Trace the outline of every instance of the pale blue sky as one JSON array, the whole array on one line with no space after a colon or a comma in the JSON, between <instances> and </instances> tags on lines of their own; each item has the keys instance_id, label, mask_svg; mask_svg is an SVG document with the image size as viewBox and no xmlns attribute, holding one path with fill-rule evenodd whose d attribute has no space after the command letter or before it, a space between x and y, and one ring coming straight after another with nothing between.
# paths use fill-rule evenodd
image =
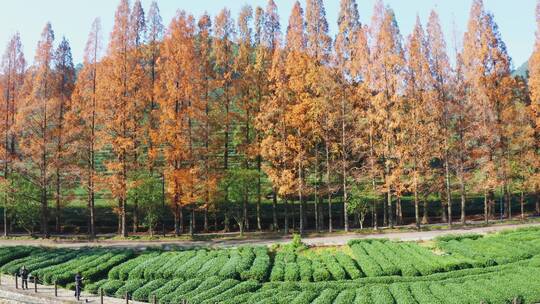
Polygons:
<instances>
[{"instance_id":1,"label":"pale blue sky","mask_svg":"<svg viewBox=\"0 0 540 304\"><path fill-rule=\"evenodd\" d=\"M0 48L2 52L9 38L15 31L20 31L26 57L31 60L42 28L47 21L51 22L58 41L65 35L72 45L73 56L76 63L81 61L85 43L92 20L96 17L101 18L106 40L113 25L114 13L119 1L113 0L3 0L0 12ZM534 12L536 0L484 0L488 10L493 12L516 68L527 60L531 53L534 43L535 21ZM449 47L453 46L453 20L455 20L459 41L466 27L471 0L386 0L385 3L391 6L396 12L398 22L404 37L409 34L415 22L416 14L419 14L424 24L432 8L436 8L442 18L442 25L447 37ZM195 15L208 11L212 16L225 6L229 7L235 16L244 4L266 6L266 0L158 0L164 22L167 26L177 9L183 9ZM335 31L339 6L339 0L324 0L332 35ZM375 0L357 0L362 23L369 23ZM282 30L286 28L287 20L293 4L294 0L276 0L282 22ZM142 0L144 8L148 10L151 0ZM303 6L306 0L301 0Z\"/></svg>"}]
</instances>

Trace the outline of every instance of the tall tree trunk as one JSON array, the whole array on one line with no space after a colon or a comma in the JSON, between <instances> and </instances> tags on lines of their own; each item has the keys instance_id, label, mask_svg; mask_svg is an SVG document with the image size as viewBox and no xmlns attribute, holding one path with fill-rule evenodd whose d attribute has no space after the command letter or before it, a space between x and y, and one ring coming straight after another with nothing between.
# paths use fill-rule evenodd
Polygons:
<instances>
[{"instance_id":1,"label":"tall tree trunk","mask_svg":"<svg viewBox=\"0 0 540 304\"><path fill-rule=\"evenodd\" d=\"M179 209L179 207L176 199L175 200L174 220L174 232L177 237L181 234L180 222L181 212Z\"/></svg>"},{"instance_id":2,"label":"tall tree trunk","mask_svg":"<svg viewBox=\"0 0 540 304\"><path fill-rule=\"evenodd\" d=\"M386 227L388 226L387 208L387 204L384 200L383 198L383 211L382 209L383 213L383 226Z\"/></svg>"},{"instance_id":3,"label":"tall tree trunk","mask_svg":"<svg viewBox=\"0 0 540 304\"><path fill-rule=\"evenodd\" d=\"M90 215L89 218L89 236L90 240L96 239L95 238L96 234L95 227L95 195L93 189L93 181L91 181L92 184L91 189L88 194L88 206Z\"/></svg>"},{"instance_id":4,"label":"tall tree trunk","mask_svg":"<svg viewBox=\"0 0 540 304\"><path fill-rule=\"evenodd\" d=\"M273 188L272 195L272 217L273 221L272 228L273 231L277 231L279 229L277 215L277 192L275 188Z\"/></svg>"},{"instance_id":5,"label":"tall tree trunk","mask_svg":"<svg viewBox=\"0 0 540 304\"><path fill-rule=\"evenodd\" d=\"M136 198L134 199L133 216L133 233L137 233L138 229L138 199Z\"/></svg>"},{"instance_id":6,"label":"tall tree trunk","mask_svg":"<svg viewBox=\"0 0 540 304\"><path fill-rule=\"evenodd\" d=\"M60 190L61 190L60 183L60 173L58 169L56 171L56 192L55 209L56 207L55 214L55 229L56 233L60 233L60 221L61 211Z\"/></svg>"},{"instance_id":7,"label":"tall tree trunk","mask_svg":"<svg viewBox=\"0 0 540 304\"><path fill-rule=\"evenodd\" d=\"M426 197L423 197L423 211L422 224L429 224L428 204L428 201Z\"/></svg>"},{"instance_id":8,"label":"tall tree trunk","mask_svg":"<svg viewBox=\"0 0 540 304\"><path fill-rule=\"evenodd\" d=\"M343 195L344 217L344 226L345 232L349 231L348 206L347 178L348 177L347 172L347 156L346 152L347 150L345 146L346 138L346 125L345 121L346 111L346 101L342 97L341 104L341 139L342 173L342 187Z\"/></svg>"},{"instance_id":9,"label":"tall tree trunk","mask_svg":"<svg viewBox=\"0 0 540 304\"><path fill-rule=\"evenodd\" d=\"M387 191L387 205L389 226L392 230L394 227L393 208L392 205L392 195L391 188L392 187L388 186Z\"/></svg>"},{"instance_id":10,"label":"tall tree trunk","mask_svg":"<svg viewBox=\"0 0 540 304\"><path fill-rule=\"evenodd\" d=\"M444 223L448 221L447 216L447 203L446 198L443 198L442 193L439 193L439 196L441 204L441 222L443 222Z\"/></svg>"},{"instance_id":11,"label":"tall tree trunk","mask_svg":"<svg viewBox=\"0 0 540 304\"><path fill-rule=\"evenodd\" d=\"M417 229L421 228L420 227L420 218L419 203L419 199L417 183L417 178L415 174L414 179L414 186L413 191L414 195L414 199L415 219L415 224Z\"/></svg>"},{"instance_id":12,"label":"tall tree trunk","mask_svg":"<svg viewBox=\"0 0 540 304\"><path fill-rule=\"evenodd\" d=\"M487 190L485 190L484 193L484 218L485 224L488 224L489 220L488 205L488 197Z\"/></svg>"},{"instance_id":13,"label":"tall tree trunk","mask_svg":"<svg viewBox=\"0 0 540 304\"><path fill-rule=\"evenodd\" d=\"M451 228L453 223L452 214L452 201L450 185L450 175L449 160L448 151L445 151L445 185L447 206L448 224L449 228Z\"/></svg>"},{"instance_id":14,"label":"tall tree trunk","mask_svg":"<svg viewBox=\"0 0 540 304\"><path fill-rule=\"evenodd\" d=\"M397 220L397 224L399 225L403 225L403 217L402 208L401 199L401 195L397 195L396 210Z\"/></svg>"},{"instance_id":15,"label":"tall tree trunk","mask_svg":"<svg viewBox=\"0 0 540 304\"><path fill-rule=\"evenodd\" d=\"M523 189L520 193L520 203L521 219L522 221L525 220L524 203L524 194Z\"/></svg>"},{"instance_id":16,"label":"tall tree trunk","mask_svg":"<svg viewBox=\"0 0 540 304\"><path fill-rule=\"evenodd\" d=\"M459 180L460 188L460 192L461 212L461 223L462 225L466 225L466 201L465 186L463 172L463 166L461 163L460 168Z\"/></svg>"},{"instance_id":17,"label":"tall tree trunk","mask_svg":"<svg viewBox=\"0 0 540 304\"><path fill-rule=\"evenodd\" d=\"M248 191L247 187L244 188L243 207L243 216L244 228L247 230L249 230L248 208Z\"/></svg>"},{"instance_id":18,"label":"tall tree trunk","mask_svg":"<svg viewBox=\"0 0 540 304\"><path fill-rule=\"evenodd\" d=\"M122 198L120 199L121 209L121 236L125 238L126 237L128 236L127 227L126 208L126 202L124 198Z\"/></svg>"},{"instance_id":19,"label":"tall tree trunk","mask_svg":"<svg viewBox=\"0 0 540 304\"><path fill-rule=\"evenodd\" d=\"M332 203L332 196L330 182L330 155L329 144L327 140L325 140L325 153L326 161L325 159L326 165L326 181L325 179L327 191L328 209L328 230L330 233L333 232L333 228Z\"/></svg>"},{"instance_id":20,"label":"tall tree trunk","mask_svg":"<svg viewBox=\"0 0 540 304\"><path fill-rule=\"evenodd\" d=\"M284 199L284 234L289 234L289 220L288 207L288 203L287 199Z\"/></svg>"},{"instance_id":21,"label":"tall tree trunk","mask_svg":"<svg viewBox=\"0 0 540 304\"><path fill-rule=\"evenodd\" d=\"M257 225L257 229L258 231L262 231L261 210L261 183L262 185L261 178L262 173L261 170L261 158L259 154L257 157L257 169L258 173L257 182L257 194L256 209Z\"/></svg>"},{"instance_id":22,"label":"tall tree trunk","mask_svg":"<svg viewBox=\"0 0 540 304\"><path fill-rule=\"evenodd\" d=\"M304 210L303 189L303 171L302 160L300 160L299 165L299 178L298 176L299 182L298 190L299 200L299 233L302 235L304 231L304 223L305 225L304 218Z\"/></svg>"},{"instance_id":23,"label":"tall tree trunk","mask_svg":"<svg viewBox=\"0 0 540 304\"><path fill-rule=\"evenodd\" d=\"M317 182L315 183L314 192L315 190L314 196L315 194L314 202L315 228L317 232L320 232L320 228L319 209L319 165L319 153L318 144L315 149L316 149L315 168L315 175L317 178Z\"/></svg>"},{"instance_id":24,"label":"tall tree trunk","mask_svg":"<svg viewBox=\"0 0 540 304\"><path fill-rule=\"evenodd\" d=\"M505 199L507 203L508 215L508 219L512 220L512 196L510 191L509 186L510 185L506 184L505 189Z\"/></svg>"},{"instance_id":25,"label":"tall tree trunk","mask_svg":"<svg viewBox=\"0 0 540 304\"><path fill-rule=\"evenodd\" d=\"M208 205L205 205L204 212L203 227L203 231L206 233L208 233L209 229L208 216Z\"/></svg>"},{"instance_id":26,"label":"tall tree trunk","mask_svg":"<svg viewBox=\"0 0 540 304\"><path fill-rule=\"evenodd\" d=\"M193 208L192 207L190 213L189 228L189 232L190 236L192 236L194 235L195 225L195 209Z\"/></svg>"}]
</instances>

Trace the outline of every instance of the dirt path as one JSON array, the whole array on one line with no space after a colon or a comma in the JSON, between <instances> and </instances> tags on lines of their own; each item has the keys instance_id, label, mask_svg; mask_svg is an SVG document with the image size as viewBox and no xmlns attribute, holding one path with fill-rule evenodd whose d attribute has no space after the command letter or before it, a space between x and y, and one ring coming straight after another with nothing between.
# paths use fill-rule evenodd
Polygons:
<instances>
[{"instance_id":1,"label":"dirt path","mask_svg":"<svg viewBox=\"0 0 540 304\"><path fill-rule=\"evenodd\" d=\"M40 246L47 246L73 248L89 246L114 247L143 249L149 247L163 246L166 247L174 246L186 248L199 247L234 247L242 245L269 245L290 242L291 236L266 239L226 240L219 239L206 241L160 240L153 241L119 240L103 240L94 242L74 241L58 241L37 239L29 240L20 240L14 239L0 240L0 246L15 246L19 245ZM484 227L476 227L472 226L466 228L424 231L388 232L382 231L378 233L366 234L357 234L353 233L332 235L328 236L306 237L302 239L305 244L317 246L344 245L351 239L368 238L384 238L407 241L429 240L441 235L450 234L477 233L484 234L514 228L531 227L536 226L540 227L540 222L532 222L534 223L516 224L496 225Z\"/></svg>"},{"instance_id":2,"label":"dirt path","mask_svg":"<svg viewBox=\"0 0 540 304\"><path fill-rule=\"evenodd\" d=\"M22 290L20 287L20 278L19 281L19 288L15 289L15 284L14 277L10 276L2 275L0 287L0 304L8 303L49 304L64 304L87 303L100 304L101 300L99 296L83 293L80 298L80 301L76 301L73 291L59 288L55 297L54 286L37 285L37 293L35 292L33 283L29 282L29 290ZM107 297L103 297L103 304L123 304L127 302L125 300ZM130 299L129 304L143 304L142 302L132 301Z\"/></svg>"}]
</instances>

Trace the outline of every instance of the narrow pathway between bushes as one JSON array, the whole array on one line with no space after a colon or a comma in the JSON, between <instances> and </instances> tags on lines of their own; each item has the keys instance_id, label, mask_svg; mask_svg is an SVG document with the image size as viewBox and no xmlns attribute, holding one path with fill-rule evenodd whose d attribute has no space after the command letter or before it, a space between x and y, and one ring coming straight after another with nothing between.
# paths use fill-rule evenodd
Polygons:
<instances>
[{"instance_id":1,"label":"narrow pathway between bushes","mask_svg":"<svg viewBox=\"0 0 540 304\"><path fill-rule=\"evenodd\" d=\"M59 288L58 291L58 297L55 297L54 290L54 286L37 285L37 293L35 293L33 283L29 282L29 290L22 290L19 284L19 289L15 289L15 284L14 277L10 276L2 275L0 285L0 304L8 303L11 304L17 303L40 304L64 304L87 303L100 304L100 298L99 296L83 293L79 301L75 300L73 291ZM127 300L118 299L116 298L104 297L104 304L125 304ZM143 304L142 302L132 301L130 299L129 304Z\"/></svg>"},{"instance_id":2,"label":"narrow pathway between bushes","mask_svg":"<svg viewBox=\"0 0 540 304\"><path fill-rule=\"evenodd\" d=\"M57 240L33 239L0 239L0 246L14 246L18 245L27 246L45 246L75 248L88 246L109 247L130 248L143 249L148 247L165 246L173 246L186 248L199 247L234 247L242 245L270 245L284 243L288 242L292 239L292 235L277 237L261 237L256 234L251 234L244 239L217 239L201 241L192 241L168 239L162 240L102 240L93 242L83 241ZM441 235L450 234L476 233L483 234L514 228L533 227L540 227L540 222L536 221L532 222L519 224L502 224L500 223L489 226L479 226L479 222L469 226L452 229L438 229L427 231L416 231L412 230L397 232L389 232L382 229L377 233L348 233L338 232L334 235L310 236L303 237L302 241L308 245L321 246L344 245L351 239L368 238L386 238L396 240L410 241L429 240ZM406 228L411 229L412 226L402 226L398 228ZM436 223L430 227L437 227Z\"/></svg>"}]
</instances>

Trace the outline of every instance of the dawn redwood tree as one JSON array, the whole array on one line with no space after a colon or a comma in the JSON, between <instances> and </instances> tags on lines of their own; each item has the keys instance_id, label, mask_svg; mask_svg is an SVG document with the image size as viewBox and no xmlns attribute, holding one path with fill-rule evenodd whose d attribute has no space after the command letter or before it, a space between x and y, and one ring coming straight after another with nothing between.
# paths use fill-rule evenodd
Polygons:
<instances>
[{"instance_id":1,"label":"dawn redwood tree","mask_svg":"<svg viewBox=\"0 0 540 304\"><path fill-rule=\"evenodd\" d=\"M3 208L4 232L4 236L8 236L8 206L12 198L12 194L14 190L11 183L13 171L13 164L16 159L16 150L17 140L15 127L16 117L22 98L21 94L24 81L26 65L20 35L17 33L11 37L1 60L0 97L1 102L0 107L0 127L2 139L2 143L0 146L1 156L4 161L3 168L3 177L6 191Z\"/></svg>"},{"instance_id":2,"label":"dawn redwood tree","mask_svg":"<svg viewBox=\"0 0 540 304\"><path fill-rule=\"evenodd\" d=\"M313 100L309 90L312 80L307 78L310 71L310 58L307 53L306 44L305 24L302 7L298 1L294 4L289 20L286 38L286 53L285 70L287 77L287 87L291 104L289 110L285 113L287 127L293 130L286 140L290 141L287 145L292 148L295 154L295 167L296 187L299 204L299 232L302 233L305 227L305 209L304 205L305 185L306 174L310 159L310 154L313 136L314 121L311 117Z\"/></svg>"},{"instance_id":3,"label":"dawn redwood tree","mask_svg":"<svg viewBox=\"0 0 540 304\"><path fill-rule=\"evenodd\" d=\"M157 135L158 131L157 104L154 90L157 79L157 62L160 55L160 49L164 31L162 20L157 2L153 1L147 14L146 27L147 25L146 38L147 44L145 49L146 65L147 74L149 78L148 90L149 98L149 103L147 130L146 136L148 148L148 165L151 171L152 171L156 161L158 147L155 146L153 140Z\"/></svg>"},{"instance_id":4,"label":"dawn redwood tree","mask_svg":"<svg viewBox=\"0 0 540 304\"><path fill-rule=\"evenodd\" d=\"M372 104L370 116L374 121L374 128L376 133L373 151L377 158L383 165L381 169L382 173L383 184L380 192L386 195L386 209L384 213L388 212L387 222L393 228L392 203L392 182L393 178L392 171L398 164L399 156L394 148L396 144L396 138L398 131L398 125L395 118L401 101L400 90L402 82L404 59L400 33L392 10L383 6L382 2L376 4L375 11L370 30L372 42L371 57L370 88L376 92L371 100Z\"/></svg>"},{"instance_id":5,"label":"dawn redwood tree","mask_svg":"<svg viewBox=\"0 0 540 304\"><path fill-rule=\"evenodd\" d=\"M253 10L251 6L245 5L240 11L237 22L237 29L236 42L238 46L238 51L234 58L233 69L237 74L242 76L237 78L234 85L235 89L236 103L238 111L236 120L238 124L236 133L239 138L235 141L239 143L236 147L236 153L241 162L241 174L248 175L251 169L250 164L252 157L250 152L252 145L253 138L252 133L252 125L253 117L257 115L255 105L253 101L254 97L253 87L254 89L255 72L252 58L254 53L252 37L253 35L250 25L253 15ZM241 221L243 221L243 229L249 230L248 203L249 203L250 191L247 184L241 185L242 191L242 212ZM260 206L257 204L257 227L260 231Z\"/></svg>"},{"instance_id":6,"label":"dawn redwood tree","mask_svg":"<svg viewBox=\"0 0 540 304\"><path fill-rule=\"evenodd\" d=\"M74 89L75 81L75 70L72 58L71 48L69 43L64 37L54 53L55 91L56 98L54 123L53 139L55 146L55 153L52 164L55 171L55 212L55 232L60 233L60 218L61 208L64 198L63 188L69 187L70 181L68 170L69 159L68 142L66 135L70 131L66 126L66 114L70 111L71 105L71 97Z\"/></svg>"},{"instance_id":7,"label":"dawn redwood tree","mask_svg":"<svg viewBox=\"0 0 540 304\"><path fill-rule=\"evenodd\" d=\"M143 73L139 78L135 80L134 95L138 99L140 116L143 119L146 115L145 111L151 103L151 94L152 90L150 84L151 79L145 74L146 54L144 55L146 30L146 20L144 11L140 0L135 0L129 16L128 25L128 36L133 44L130 54L133 58L133 63L139 66ZM134 191L137 187L142 164L144 163L143 156L144 151L141 146L146 141L146 129L150 121L149 119L134 125L134 131L131 135L131 139L136 147L141 147L135 150L132 163L133 169L137 176L132 181L132 187ZM133 232L136 233L139 226L139 199L136 194L133 200L132 220L133 228Z\"/></svg>"},{"instance_id":8,"label":"dawn redwood tree","mask_svg":"<svg viewBox=\"0 0 540 304\"><path fill-rule=\"evenodd\" d=\"M199 66L198 88L200 92L200 103L202 116L199 119L200 125L197 129L198 134L197 137L201 141L200 158L201 176L203 184L202 206L204 211L203 229L206 233L209 229L208 214L210 210L214 210L214 229L217 229L217 219L216 212L218 207L216 204L218 195L219 169L219 163L216 157L220 152L221 148L217 139L216 125L217 121L214 118L213 109L216 105L211 95L213 87L214 72L212 58L212 37L211 33L212 27L210 15L204 14L199 19L197 25L197 55Z\"/></svg>"},{"instance_id":9,"label":"dawn redwood tree","mask_svg":"<svg viewBox=\"0 0 540 304\"><path fill-rule=\"evenodd\" d=\"M484 216L486 223L494 211L496 188L500 186L507 205L505 209L509 211L508 181L507 140L502 132L503 127L502 114L505 108L511 104L511 78L510 59L506 51L506 47L500 36L497 26L490 13L485 12L482 0L475 0L472 5L468 27L467 31L464 36L463 49L463 62L465 81L467 88L467 99L475 111L475 118L473 125L475 132L474 136L476 143L474 154L478 170L477 174L479 187L484 192Z\"/></svg>"},{"instance_id":10,"label":"dawn redwood tree","mask_svg":"<svg viewBox=\"0 0 540 304\"><path fill-rule=\"evenodd\" d=\"M257 112L257 117L255 117L255 141L253 149L256 159L256 165L258 173L257 190L257 214L260 214L261 194L261 189L262 185L261 180L263 173L262 141L265 136L265 131L264 127L267 122L259 120L265 115L262 115L267 100L271 98L272 90L272 80L270 74L273 62L272 58L276 50L280 45L281 34L280 29L281 28L276 4L273 0L269 0L265 9L257 8L255 15L255 36L254 40L255 46L255 62L254 66L255 78L255 100ZM276 184L272 184L272 230L278 230L277 203L277 194ZM269 162L268 166L272 166Z\"/></svg>"},{"instance_id":11,"label":"dawn redwood tree","mask_svg":"<svg viewBox=\"0 0 540 304\"><path fill-rule=\"evenodd\" d=\"M130 8L128 0L122 0L116 11L114 25L106 56L100 63L103 72L101 73L103 81L98 82L98 94L101 120L103 124L98 130L97 136L100 140L100 147L108 149L112 155L104 162L108 172L102 176L107 188L118 202L116 212L119 217L119 234L124 237L128 235L126 213L127 197L128 191L133 188L134 169L136 169L136 157L141 149L139 136L140 132L144 103L140 88L144 77L144 72L140 63L140 59L135 49L136 41L130 26Z\"/></svg>"},{"instance_id":12,"label":"dawn redwood tree","mask_svg":"<svg viewBox=\"0 0 540 304\"><path fill-rule=\"evenodd\" d=\"M441 26L438 14L433 10L430 14L426 30L427 36L426 42L429 55L429 63L431 75L431 84L432 88L435 92L435 106L434 110L438 128L437 140L438 152L442 157L444 172L445 196L447 209L448 223L451 228L452 224L452 211L451 170L451 149L453 133L452 116L453 106L451 98L451 90L452 68L447 53L447 46Z\"/></svg>"},{"instance_id":13,"label":"dawn redwood tree","mask_svg":"<svg viewBox=\"0 0 540 304\"><path fill-rule=\"evenodd\" d=\"M194 123L198 116L200 107L196 103L200 102L197 84L191 80L199 77L196 55L195 39L196 27L194 17L180 10L171 23L163 43L159 65L159 97L161 140L165 162L165 176L167 183L167 188L175 218L175 235L183 233L182 211L183 207L191 208L190 227L190 234L193 230L195 205L200 195L198 162L194 142Z\"/></svg>"},{"instance_id":14,"label":"dawn redwood tree","mask_svg":"<svg viewBox=\"0 0 540 304\"><path fill-rule=\"evenodd\" d=\"M340 12L338 18L338 33L335 40L334 47L334 59L338 72L336 77L337 83L337 95L340 101L334 106L337 106L339 134L340 140L339 145L340 149L341 185L343 195L344 209L344 217L345 229L347 232L349 228L348 213L348 188L349 172L351 164L352 152L357 142L359 135L354 126L357 122L354 117L358 115L358 107L356 101L357 92L354 89L358 87L359 77L354 72L354 58L356 55L355 49L358 42L358 36L361 29L357 4L355 0L341 0L340 5ZM329 210L329 231L331 231L331 213Z\"/></svg>"},{"instance_id":15,"label":"dawn redwood tree","mask_svg":"<svg viewBox=\"0 0 540 304\"><path fill-rule=\"evenodd\" d=\"M213 110L216 115L215 119L220 122L222 137L220 141L222 145L222 174L228 176L230 168L230 153L232 149L232 125L234 121L234 77L233 73L234 55L233 42L235 38L234 23L229 9L223 9L215 18L213 32L213 57L215 74L214 81L212 85L213 89L219 89L215 95L215 102L216 106ZM223 186L223 199L225 216L224 231L228 232L230 217L228 210L229 206L229 187L226 182Z\"/></svg>"},{"instance_id":16,"label":"dawn redwood tree","mask_svg":"<svg viewBox=\"0 0 540 304\"><path fill-rule=\"evenodd\" d=\"M400 136L397 147L410 170L411 185L414 198L415 219L416 227L420 228L419 201L419 192L425 182L427 173L429 170L431 158L435 156L430 141L436 133L433 131L438 127L432 119L434 112L433 105L431 102L432 92L430 87L431 79L430 68L428 58L428 51L426 47L424 30L418 17L412 34L408 38L406 49L406 70L405 74L406 88L406 99L402 107L398 120L401 125L400 128L404 134ZM424 206L424 213L428 210Z\"/></svg>"},{"instance_id":17,"label":"dawn redwood tree","mask_svg":"<svg viewBox=\"0 0 540 304\"><path fill-rule=\"evenodd\" d=\"M289 234L289 214L288 199L296 193L295 184L295 172L294 155L288 139L292 131L287 125L287 114L290 108L290 102L288 92L288 79L286 73L286 55L280 45L280 40L277 39L273 42L275 46L269 73L269 79L270 95L263 99L257 121L257 128L262 133L261 154L266 161L263 165L263 169L268 176L277 194L283 202L284 206L284 218L283 233Z\"/></svg>"},{"instance_id":18,"label":"dawn redwood tree","mask_svg":"<svg viewBox=\"0 0 540 304\"><path fill-rule=\"evenodd\" d=\"M96 179L97 175L96 168L97 139L96 135L98 126L102 123L98 119L100 118L99 113L97 89L100 78L99 59L102 46L102 32L100 19L95 19L92 24L86 45L83 60L83 66L78 75L77 80L72 97L71 109L66 115L66 128L72 130L68 133L69 139L69 150L73 160L72 169L80 181L87 194L88 222L88 233L91 239L95 238L96 232L95 200L96 190Z\"/></svg>"},{"instance_id":19,"label":"dawn redwood tree","mask_svg":"<svg viewBox=\"0 0 540 304\"><path fill-rule=\"evenodd\" d=\"M332 87L333 81L328 67L331 57L331 48L332 40L328 33L328 23L326 19L326 14L323 2L319 0L311 0L306 2L306 54L311 60L307 61L305 80L306 84L305 91L307 96L303 103L309 107L308 122L313 126L308 137L312 144L309 153L314 160L315 174L317 180L316 185L315 216L316 230L320 231L321 217L318 204L318 192L320 169L319 151L320 146L324 146L326 169L326 189L329 208L329 230L331 230L331 202L333 190L331 184L330 173L334 164L331 148L335 143L337 120L336 109L330 92L336 91ZM348 215L344 211L343 215L346 220ZM348 223L345 228L348 229Z\"/></svg>"},{"instance_id":20,"label":"dawn redwood tree","mask_svg":"<svg viewBox=\"0 0 540 304\"><path fill-rule=\"evenodd\" d=\"M56 147L53 141L54 123L56 110L54 106L57 102L55 91L56 82L53 68L54 54L54 34L51 24L47 23L44 28L37 46L36 54L32 68L28 71L24 87L24 97L17 113L16 120L16 127L19 140L20 156L17 161L16 170L35 186L39 189L40 197L35 199L41 203L41 234L48 238L49 235L48 224L49 216L48 197L49 199L50 181L54 174L52 165Z\"/></svg>"},{"instance_id":21,"label":"dawn redwood tree","mask_svg":"<svg viewBox=\"0 0 540 304\"><path fill-rule=\"evenodd\" d=\"M534 149L534 153L529 156L535 160L532 162L536 164L531 180L533 183L533 191L536 195L535 208L536 214L540 214L540 2L538 2L536 9L536 20L537 24L535 45L533 53L529 61L529 73L530 77L528 83L530 94L530 114L533 126L535 129L534 136L535 142Z\"/></svg>"}]
</instances>

